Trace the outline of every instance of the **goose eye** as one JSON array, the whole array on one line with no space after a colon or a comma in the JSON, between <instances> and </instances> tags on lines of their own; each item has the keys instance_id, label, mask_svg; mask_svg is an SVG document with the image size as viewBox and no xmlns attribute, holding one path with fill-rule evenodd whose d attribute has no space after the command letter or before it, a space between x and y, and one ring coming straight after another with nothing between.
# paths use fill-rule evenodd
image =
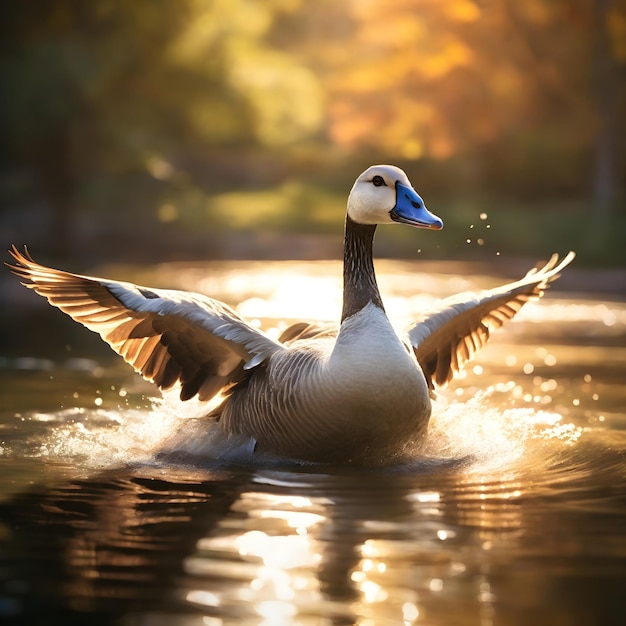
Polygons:
<instances>
[{"instance_id":1,"label":"goose eye","mask_svg":"<svg viewBox=\"0 0 626 626\"><path fill-rule=\"evenodd\" d=\"M384 180L381 175L375 175L372 180L372 184L377 187L383 186L387 186Z\"/></svg>"}]
</instances>

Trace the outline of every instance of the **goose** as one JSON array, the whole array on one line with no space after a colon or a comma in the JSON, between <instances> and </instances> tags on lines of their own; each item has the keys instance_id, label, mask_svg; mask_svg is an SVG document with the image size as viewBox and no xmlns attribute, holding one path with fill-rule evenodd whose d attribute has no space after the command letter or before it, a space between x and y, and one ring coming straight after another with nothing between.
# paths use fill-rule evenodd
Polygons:
<instances>
[{"instance_id":1,"label":"goose","mask_svg":"<svg viewBox=\"0 0 626 626\"><path fill-rule=\"evenodd\" d=\"M369 167L356 180L348 196L345 224L343 275L343 308L338 329L304 322L291 325L276 341L251 325L223 302L196 293L143 287L129 283L76 274L44 266L14 246L10 251L15 264L6 264L30 288L77 321L98 334L139 373L163 390L179 385L181 401L194 397L209 403L205 419L227 437L248 437L254 451L300 461L375 466L399 464L413 457L424 440L431 413L431 398L436 388L444 386L487 341L492 331L514 316L527 301L538 298L575 256L571 251L561 261L556 253L541 269L533 268L520 280L489 290L452 296L421 315L403 336L396 332L387 317L376 280L372 254L374 234L378 224L403 224L422 229L441 230L443 221L428 210L403 170L389 164Z\"/></svg>"}]
</instances>

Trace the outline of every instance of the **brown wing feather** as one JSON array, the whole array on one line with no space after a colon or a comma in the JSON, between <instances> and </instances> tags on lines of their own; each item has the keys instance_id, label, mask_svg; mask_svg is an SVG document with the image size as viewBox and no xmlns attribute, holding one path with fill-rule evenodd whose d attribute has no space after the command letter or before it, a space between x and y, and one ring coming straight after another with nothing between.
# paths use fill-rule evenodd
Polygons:
<instances>
[{"instance_id":1,"label":"brown wing feather","mask_svg":"<svg viewBox=\"0 0 626 626\"><path fill-rule=\"evenodd\" d=\"M198 395L200 400L208 400L220 391L242 380L247 375L243 367L253 356L259 364L277 345L251 328L223 303L195 294L149 290L130 284L78 275L40 265L26 251L22 253L14 246L10 253L17 263L9 268L23 280L25 284L75 320L101 335L103 339L145 378L154 382L163 390L180 383L182 400Z\"/></svg>"},{"instance_id":2,"label":"brown wing feather","mask_svg":"<svg viewBox=\"0 0 626 626\"><path fill-rule=\"evenodd\" d=\"M300 340L327 337L336 337L338 330L336 325L328 324L317 324L305 322L297 322L284 330L278 339L280 343L288 345L296 341Z\"/></svg>"},{"instance_id":3,"label":"brown wing feather","mask_svg":"<svg viewBox=\"0 0 626 626\"><path fill-rule=\"evenodd\" d=\"M541 268L533 268L522 280L477 294L465 294L446 299L434 310L425 314L409 331L409 337L418 361L422 368L430 388L447 384L467 361L471 360L477 351L485 345L493 331L515 316L529 300L539 298L552 281L558 278L560 271L573 260L575 254L571 252L559 263L556 254Z\"/></svg>"}]
</instances>

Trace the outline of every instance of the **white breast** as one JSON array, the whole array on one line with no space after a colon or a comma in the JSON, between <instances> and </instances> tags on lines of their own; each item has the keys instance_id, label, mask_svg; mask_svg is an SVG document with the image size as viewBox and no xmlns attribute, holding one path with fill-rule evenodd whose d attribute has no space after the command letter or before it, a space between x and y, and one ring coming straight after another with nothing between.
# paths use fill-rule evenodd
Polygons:
<instances>
[{"instance_id":1,"label":"white breast","mask_svg":"<svg viewBox=\"0 0 626 626\"><path fill-rule=\"evenodd\" d=\"M424 411L424 399L428 399L428 390L417 361L400 340L383 311L371 302L356 314L344 321L334 349L327 363L326 374L329 387L346 403L350 397L361 405L368 404L379 414L409 415Z\"/></svg>"}]
</instances>

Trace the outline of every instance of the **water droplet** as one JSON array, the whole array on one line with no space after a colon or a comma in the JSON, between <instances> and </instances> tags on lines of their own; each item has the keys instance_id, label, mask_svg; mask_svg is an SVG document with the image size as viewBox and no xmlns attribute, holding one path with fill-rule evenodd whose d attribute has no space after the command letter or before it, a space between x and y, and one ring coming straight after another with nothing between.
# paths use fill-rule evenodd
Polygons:
<instances>
[{"instance_id":1,"label":"water droplet","mask_svg":"<svg viewBox=\"0 0 626 626\"><path fill-rule=\"evenodd\" d=\"M416 620L419 616L419 611L417 607L414 603L410 602L405 602L402 607L403 619L406 622L412 622ZM432 580L438 580L437 578Z\"/></svg>"},{"instance_id":2,"label":"water droplet","mask_svg":"<svg viewBox=\"0 0 626 626\"><path fill-rule=\"evenodd\" d=\"M455 535L454 531L442 529L441 529L437 531L437 538L443 541L449 538L453 538Z\"/></svg>"},{"instance_id":3,"label":"water droplet","mask_svg":"<svg viewBox=\"0 0 626 626\"><path fill-rule=\"evenodd\" d=\"M617 321L617 317L615 313L612 311L607 309L604 313L602 320L605 326L610 326L608 327L615 325Z\"/></svg>"},{"instance_id":4,"label":"water droplet","mask_svg":"<svg viewBox=\"0 0 626 626\"><path fill-rule=\"evenodd\" d=\"M544 362L546 366L553 366L557 363L557 359L555 355L551 354L547 354L544 359Z\"/></svg>"},{"instance_id":5,"label":"water droplet","mask_svg":"<svg viewBox=\"0 0 626 626\"><path fill-rule=\"evenodd\" d=\"M551 391L556 390L557 386L557 381L554 379L549 379L544 381L543 381L540 386L541 391Z\"/></svg>"}]
</instances>

